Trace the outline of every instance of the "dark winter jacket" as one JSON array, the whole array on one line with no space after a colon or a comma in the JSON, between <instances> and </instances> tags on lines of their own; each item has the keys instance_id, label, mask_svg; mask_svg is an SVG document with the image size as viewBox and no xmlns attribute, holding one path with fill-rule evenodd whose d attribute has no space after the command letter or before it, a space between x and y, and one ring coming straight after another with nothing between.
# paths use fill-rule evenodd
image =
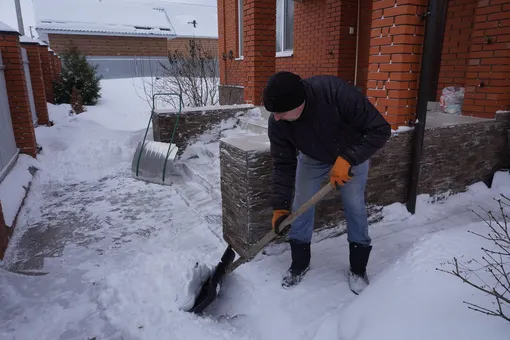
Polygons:
<instances>
[{"instance_id":1,"label":"dark winter jacket","mask_svg":"<svg viewBox=\"0 0 510 340\"><path fill-rule=\"evenodd\" d=\"M290 210L295 178L297 162L297 150L324 163L333 164L338 156L342 156L352 165L359 165L371 157L389 139L391 132L390 126L379 112L360 91L356 90L352 85L337 77L331 76L315 76L304 80L306 95L306 102L302 115L295 121L276 121L271 113L268 123L268 135L271 143L270 148L273 159L273 182L272 201L273 209L283 209Z\"/></svg>"}]
</instances>

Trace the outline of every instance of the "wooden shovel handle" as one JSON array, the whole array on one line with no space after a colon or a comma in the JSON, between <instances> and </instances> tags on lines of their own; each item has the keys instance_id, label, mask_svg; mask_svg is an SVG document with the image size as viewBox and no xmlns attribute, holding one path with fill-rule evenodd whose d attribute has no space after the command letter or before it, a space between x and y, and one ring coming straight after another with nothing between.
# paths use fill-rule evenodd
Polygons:
<instances>
[{"instance_id":1,"label":"wooden shovel handle","mask_svg":"<svg viewBox=\"0 0 510 340\"><path fill-rule=\"evenodd\" d=\"M313 196L306 202L295 211L290 214L280 225L280 229L287 233L287 227L291 225L298 217L322 199L334 189L334 185L329 182L329 183L322 188ZM229 273L236 269L240 265L246 262L251 259L257 254L271 241L278 236L272 229L269 233L268 233L254 245L249 249L239 258L231 264L227 270L228 274Z\"/></svg>"}]
</instances>

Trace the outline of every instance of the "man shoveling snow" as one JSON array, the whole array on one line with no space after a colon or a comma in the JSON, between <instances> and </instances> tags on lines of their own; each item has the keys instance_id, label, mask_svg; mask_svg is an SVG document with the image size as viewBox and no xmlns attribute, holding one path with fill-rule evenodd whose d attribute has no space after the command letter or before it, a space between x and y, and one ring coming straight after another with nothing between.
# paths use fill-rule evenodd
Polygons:
<instances>
[{"instance_id":1,"label":"man shoveling snow","mask_svg":"<svg viewBox=\"0 0 510 340\"><path fill-rule=\"evenodd\" d=\"M358 295L369 282L366 272L366 268L371 250L371 239L368 234L368 222L364 194L369 168L369 158L384 145L390 137L391 128L384 118L362 93L358 91L348 83L335 76L316 76L304 79L290 72L278 72L270 78L264 91L264 106L271 114L268 125L268 133L273 164L273 212L272 226L276 233L280 233L279 226L290 213L291 208L295 210L316 193L324 179L329 175L329 181L340 189L346 219L350 254L349 282L352 291ZM304 274L308 271L310 262L310 247L313 231L315 207L302 214L291 226L289 233L292 263L282 282L282 287L290 287L300 282ZM292 193L295 188L295 197L291 204Z\"/></svg>"}]
</instances>

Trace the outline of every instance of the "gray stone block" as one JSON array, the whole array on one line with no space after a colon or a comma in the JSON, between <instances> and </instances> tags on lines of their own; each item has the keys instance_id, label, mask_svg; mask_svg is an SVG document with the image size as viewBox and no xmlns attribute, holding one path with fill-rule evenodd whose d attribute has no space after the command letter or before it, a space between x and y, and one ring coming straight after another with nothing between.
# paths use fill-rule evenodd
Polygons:
<instances>
[{"instance_id":1,"label":"gray stone block","mask_svg":"<svg viewBox=\"0 0 510 340\"><path fill-rule=\"evenodd\" d=\"M225 105L244 104L244 86L228 85L219 85L219 105Z\"/></svg>"},{"instance_id":2,"label":"gray stone block","mask_svg":"<svg viewBox=\"0 0 510 340\"><path fill-rule=\"evenodd\" d=\"M179 156L183 153L187 145L197 137L210 130L216 125L225 120L236 117L242 116L256 106L244 104L242 105L218 106L207 107L187 108L183 108L179 116L179 111L175 109L167 110L169 109L158 110L152 115L153 131L153 137L155 141L168 143L172 140L172 136L176 123L178 122L173 141L179 149Z\"/></svg>"}]
</instances>

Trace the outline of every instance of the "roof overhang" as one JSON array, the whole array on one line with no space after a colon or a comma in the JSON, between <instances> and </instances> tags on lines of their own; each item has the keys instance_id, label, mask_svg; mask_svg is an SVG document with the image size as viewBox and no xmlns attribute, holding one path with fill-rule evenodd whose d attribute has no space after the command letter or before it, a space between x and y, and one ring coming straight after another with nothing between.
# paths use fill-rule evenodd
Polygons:
<instances>
[{"instance_id":1,"label":"roof overhang","mask_svg":"<svg viewBox=\"0 0 510 340\"><path fill-rule=\"evenodd\" d=\"M132 32L122 31L95 30L91 29L73 29L65 28L67 29L59 28L39 28L35 28L38 33L41 40L48 41L48 34L78 35L110 36L134 37L157 38L173 38L177 35L175 33L167 32L149 32L151 31L144 32L136 31Z\"/></svg>"}]
</instances>

